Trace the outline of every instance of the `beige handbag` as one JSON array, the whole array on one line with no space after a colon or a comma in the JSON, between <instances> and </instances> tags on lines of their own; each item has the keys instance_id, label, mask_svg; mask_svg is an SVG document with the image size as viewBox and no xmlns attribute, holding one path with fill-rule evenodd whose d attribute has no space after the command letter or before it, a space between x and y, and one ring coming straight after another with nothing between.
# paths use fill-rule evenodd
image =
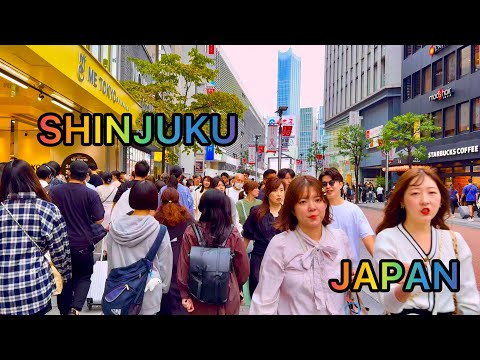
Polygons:
<instances>
[{"instance_id":1,"label":"beige handbag","mask_svg":"<svg viewBox=\"0 0 480 360\"><path fill-rule=\"evenodd\" d=\"M13 215L4 204L2 201L2 205L15 222L35 245L39 250L40 252L45 258L49 264L53 274L55 283L56 289L53 294L54 295L60 295L63 289L63 280L61 275L54 265L51 259L50 255L48 251L44 254L43 254L42 250L39 246L29 235L25 230L18 222Z\"/></svg>"}]
</instances>

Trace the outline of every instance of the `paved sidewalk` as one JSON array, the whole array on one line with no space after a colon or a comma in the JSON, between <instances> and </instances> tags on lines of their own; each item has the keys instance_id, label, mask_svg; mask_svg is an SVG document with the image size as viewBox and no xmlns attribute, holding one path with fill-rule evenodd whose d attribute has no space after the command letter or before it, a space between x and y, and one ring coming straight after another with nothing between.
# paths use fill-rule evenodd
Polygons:
<instances>
[{"instance_id":1,"label":"paved sidewalk","mask_svg":"<svg viewBox=\"0 0 480 360\"><path fill-rule=\"evenodd\" d=\"M461 219L458 213L458 210L454 215L447 218L446 223L449 224L459 225L473 228L480 229L480 219L475 211L474 215L474 220L475 221L471 222L466 219ZM374 202L376 203L358 203L357 205L360 207L365 207L374 209L382 211L384 210L386 203Z\"/></svg>"}]
</instances>

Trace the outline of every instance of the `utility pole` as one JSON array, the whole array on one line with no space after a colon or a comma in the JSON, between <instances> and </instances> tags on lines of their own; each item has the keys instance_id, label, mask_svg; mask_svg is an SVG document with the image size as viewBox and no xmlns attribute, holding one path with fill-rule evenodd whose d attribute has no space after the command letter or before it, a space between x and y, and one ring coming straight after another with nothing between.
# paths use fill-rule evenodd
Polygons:
<instances>
[{"instance_id":1,"label":"utility pole","mask_svg":"<svg viewBox=\"0 0 480 360\"><path fill-rule=\"evenodd\" d=\"M255 139L255 179L258 183L258 139L262 136L260 135L254 135Z\"/></svg>"},{"instance_id":2,"label":"utility pole","mask_svg":"<svg viewBox=\"0 0 480 360\"><path fill-rule=\"evenodd\" d=\"M283 112L288 110L288 106L279 106L277 111L276 112L279 116L279 135L278 154L278 172L281 168L282 150L282 118Z\"/></svg>"}]
</instances>

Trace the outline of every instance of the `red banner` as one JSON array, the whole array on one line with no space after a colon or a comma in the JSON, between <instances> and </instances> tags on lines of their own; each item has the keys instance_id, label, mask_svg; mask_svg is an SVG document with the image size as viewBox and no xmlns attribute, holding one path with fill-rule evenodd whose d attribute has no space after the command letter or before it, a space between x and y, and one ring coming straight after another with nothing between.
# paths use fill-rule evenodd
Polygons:
<instances>
[{"instance_id":1,"label":"red banner","mask_svg":"<svg viewBox=\"0 0 480 360\"><path fill-rule=\"evenodd\" d=\"M215 45L208 45L208 54L210 55L214 55L215 53Z\"/></svg>"},{"instance_id":2,"label":"red banner","mask_svg":"<svg viewBox=\"0 0 480 360\"><path fill-rule=\"evenodd\" d=\"M265 149L265 145L258 145L258 153L264 153Z\"/></svg>"},{"instance_id":3,"label":"red banner","mask_svg":"<svg viewBox=\"0 0 480 360\"><path fill-rule=\"evenodd\" d=\"M318 160L322 160L322 154L316 154L316 159Z\"/></svg>"},{"instance_id":4,"label":"red banner","mask_svg":"<svg viewBox=\"0 0 480 360\"><path fill-rule=\"evenodd\" d=\"M287 137L291 136L293 126L289 126L287 125L282 127L282 136Z\"/></svg>"}]
</instances>

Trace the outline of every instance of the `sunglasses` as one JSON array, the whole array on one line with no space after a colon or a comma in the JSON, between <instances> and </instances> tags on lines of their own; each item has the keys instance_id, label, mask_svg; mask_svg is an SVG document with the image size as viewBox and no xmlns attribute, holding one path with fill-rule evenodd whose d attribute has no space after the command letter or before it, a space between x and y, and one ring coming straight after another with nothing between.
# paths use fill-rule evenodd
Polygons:
<instances>
[{"instance_id":1,"label":"sunglasses","mask_svg":"<svg viewBox=\"0 0 480 360\"><path fill-rule=\"evenodd\" d=\"M332 188L335 184L336 180L331 180L327 182L322 182L322 186L325 187L327 186L327 184L331 186Z\"/></svg>"}]
</instances>

